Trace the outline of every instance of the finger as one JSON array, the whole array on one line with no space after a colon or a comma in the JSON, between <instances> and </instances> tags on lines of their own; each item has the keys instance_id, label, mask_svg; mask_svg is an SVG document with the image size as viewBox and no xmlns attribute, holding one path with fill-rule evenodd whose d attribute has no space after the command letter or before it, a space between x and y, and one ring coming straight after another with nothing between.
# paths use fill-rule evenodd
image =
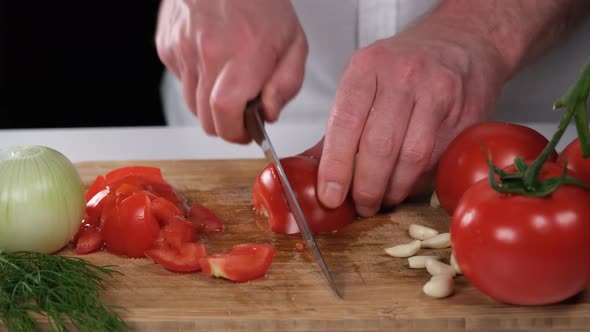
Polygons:
<instances>
[{"instance_id":1,"label":"finger","mask_svg":"<svg viewBox=\"0 0 590 332\"><path fill-rule=\"evenodd\" d=\"M444 114L442 109L446 105L437 104L431 99L417 100L413 111L404 141L394 170L390 180L384 201L384 205L393 205L398 204L410 195L414 186L418 183L421 176L427 174L433 165L432 156L436 138L436 134L441 124L440 114Z\"/></svg>"},{"instance_id":2,"label":"finger","mask_svg":"<svg viewBox=\"0 0 590 332\"><path fill-rule=\"evenodd\" d=\"M264 52L258 54L244 55L230 59L223 68L213 88L210 102L215 129L219 136L228 141L238 143L246 143L251 140L244 127L243 112L248 101L256 97L260 92L264 84L272 74L276 61L276 57L270 52Z\"/></svg>"},{"instance_id":3,"label":"finger","mask_svg":"<svg viewBox=\"0 0 590 332\"><path fill-rule=\"evenodd\" d=\"M414 104L413 95L398 89L384 89L378 87L377 95L369 114L360 141L352 191L352 195L358 214L364 217L372 216L378 211L382 201L406 132Z\"/></svg>"},{"instance_id":4,"label":"finger","mask_svg":"<svg viewBox=\"0 0 590 332\"><path fill-rule=\"evenodd\" d=\"M209 103L211 92L214 82L214 75L199 75L199 81L197 86L196 95L196 114L199 119L201 126L205 132L209 135L214 136L218 135L214 123L213 116L212 118L210 103Z\"/></svg>"},{"instance_id":5,"label":"finger","mask_svg":"<svg viewBox=\"0 0 590 332\"><path fill-rule=\"evenodd\" d=\"M196 116L197 114L197 109L196 100L198 79L196 73L186 72L182 76L182 91L184 99L188 107L192 113Z\"/></svg>"},{"instance_id":6,"label":"finger","mask_svg":"<svg viewBox=\"0 0 590 332\"><path fill-rule=\"evenodd\" d=\"M376 93L376 78L367 65L357 65L358 61L353 60L344 73L338 88L328 123L325 136L323 150L318 172L318 197L323 204L331 209L341 205L347 194L350 186L354 163L361 134L370 108Z\"/></svg>"},{"instance_id":7,"label":"finger","mask_svg":"<svg viewBox=\"0 0 590 332\"><path fill-rule=\"evenodd\" d=\"M302 31L287 50L277 65L276 69L264 87L262 94L262 102L264 106L265 115L265 119L271 123L277 120L284 105L293 98L299 91L302 85L304 77L305 64L308 53L308 44Z\"/></svg>"},{"instance_id":8,"label":"finger","mask_svg":"<svg viewBox=\"0 0 590 332\"><path fill-rule=\"evenodd\" d=\"M322 137L322 139L312 147L306 150L299 154L299 155L313 158L318 160L321 158L323 147L324 141L324 137Z\"/></svg>"}]
</instances>

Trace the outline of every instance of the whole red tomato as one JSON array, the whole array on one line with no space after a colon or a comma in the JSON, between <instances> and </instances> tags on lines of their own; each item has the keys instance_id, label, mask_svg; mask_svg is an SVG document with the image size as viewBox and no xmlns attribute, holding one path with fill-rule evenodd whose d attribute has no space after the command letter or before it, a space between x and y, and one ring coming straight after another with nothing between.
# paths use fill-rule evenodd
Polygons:
<instances>
[{"instance_id":1,"label":"whole red tomato","mask_svg":"<svg viewBox=\"0 0 590 332\"><path fill-rule=\"evenodd\" d=\"M585 158L582 156L580 142L578 137L571 142L567 145L561 153L558 159L561 164L564 164L567 160L567 168L576 172L576 177L586 184L590 185L590 158Z\"/></svg>"},{"instance_id":2,"label":"whole red tomato","mask_svg":"<svg viewBox=\"0 0 590 332\"><path fill-rule=\"evenodd\" d=\"M335 231L353 222L356 216L354 206L349 196L339 208L330 209L321 204L317 196L316 186L319 162L315 159L309 157L296 156L281 159L281 163L297 199L313 233L323 233ZM268 164L257 177L253 190L253 201L255 210L260 213L268 215L270 228L274 232L289 234L299 233L299 229L291 213L275 168L273 164Z\"/></svg>"},{"instance_id":3,"label":"whole red tomato","mask_svg":"<svg viewBox=\"0 0 590 332\"><path fill-rule=\"evenodd\" d=\"M462 195L471 185L488 176L489 168L487 163L488 151L491 153L493 162L497 167L502 168L512 164L515 158L519 156L526 160L536 159L549 142L545 137L533 129L521 125L492 121L476 124L464 130L452 141L439 161L435 182L436 193L442 207L448 214L452 215ZM548 160L554 161L558 157L555 151Z\"/></svg>"},{"instance_id":4,"label":"whole red tomato","mask_svg":"<svg viewBox=\"0 0 590 332\"><path fill-rule=\"evenodd\" d=\"M451 221L451 240L456 261L467 279L482 292L499 301L514 304L534 305L554 303L564 300L583 290L590 281L590 191L571 185L563 185L551 194L543 198L517 195L501 194L491 188L487 180L482 180L469 188L462 197ZM542 171L542 178L554 177L561 174L563 168L554 163L546 163Z\"/></svg>"}]
</instances>

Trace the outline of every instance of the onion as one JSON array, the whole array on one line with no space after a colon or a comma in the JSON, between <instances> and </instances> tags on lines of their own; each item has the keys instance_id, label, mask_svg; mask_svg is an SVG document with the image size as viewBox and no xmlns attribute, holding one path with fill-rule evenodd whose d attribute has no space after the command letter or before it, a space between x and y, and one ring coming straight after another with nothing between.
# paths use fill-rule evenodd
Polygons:
<instances>
[{"instance_id":1,"label":"onion","mask_svg":"<svg viewBox=\"0 0 590 332\"><path fill-rule=\"evenodd\" d=\"M69 159L56 150L43 146L19 146L0 150L0 251L13 251L26 250L44 253L54 253L66 246L73 238L80 225L84 215L85 205L85 190L79 174Z\"/></svg>"}]
</instances>

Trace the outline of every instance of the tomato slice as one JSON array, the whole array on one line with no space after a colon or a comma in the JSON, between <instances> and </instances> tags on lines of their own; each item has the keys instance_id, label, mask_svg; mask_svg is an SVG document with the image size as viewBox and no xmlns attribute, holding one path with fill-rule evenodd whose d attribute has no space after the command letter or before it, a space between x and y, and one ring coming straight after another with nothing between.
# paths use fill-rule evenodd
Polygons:
<instances>
[{"instance_id":1,"label":"tomato slice","mask_svg":"<svg viewBox=\"0 0 590 332\"><path fill-rule=\"evenodd\" d=\"M151 213L151 202L147 193L142 191L135 193L112 208L102 227L102 232L107 248L114 253L131 257L143 257L145 251L153 247L160 230L158 223Z\"/></svg>"},{"instance_id":2,"label":"tomato slice","mask_svg":"<svg viewBox=\"0 0 590 332\"><path fill-rule=\"evenodd\" d=\"M198 232L219 232L223 230L223 223L211 210L200 204L194 203L191 207L188 214L188 220L192 222Z\"/></svg>"},{"instance_id":3,"label":"tomato slice","mask_svg":"<svg viewBox=\"0 0 590 332\"><path fill-rule=\"evenodd\" d=\"M99 174L95 179L88 189L86 193L86 202L90 201L96 194L106 188L106 182L103 176Z\"/></svg>"},{"instance_id":4,"label":"tomato slice","mask_svg":"<svg viewBox=\"0 0 590 332\"><path fill-rule=\"evenodd\" d=\"M111 185L117 182L126 177L133 176L152 182L161 183L165 183L160 169L156 167L142 166L127 166L115 169L111 171L105 175L105 181L107 185Z\"/></svg>"},{"instance_id":5,"label":"tomato slice","mask_svg":"<svg viewBox=\"0 0 590 332\"><path fill-rule=\"evenodd\" d=\"M200 259L207 256L205 245L199 242L191 242L189 243L184 243L179 250L175 248L165 246L152 249L146 251L145 255L156 263L171 271L178 272L186 272L197 271L201 269L200 263Z\"/></svg>"},{"instance_id":6,"label":"tomato slice","mask_svg":"<svg viewBox=\"0 0 590 332\"><path fill-rule=\"evenodd\" d=\"M182 246L186 243L195 241L195 229L194 225L187 220L181 216L174 216L173 218L169 219L168 224L162 228L161 232L162 232L165 242L175 248L180 250Z\"/></svg>"},{"instance_id":7,"label":"tomato slice","mask_svg":"<svg viewBox=\"0 0 590 332\"><path fill-rule=\"evenodd\" d=\"M182 211L174 204L168 200L161 197L156 197L152 202L152 212L155 217L161 225L168 224L169 220L176 216L183 216Z\"/></svg>"},{"instance_id":8,"label":"tomato slice","mask_svg":"<svg viewBox=\"0 0 590 332\"><path fill-rule=\"evenodd\" d=\"M103 243L102 235L97 227L88 226L90 227L85 227L78 232L77 237L75 252L78 254L85 254L93 252L102 248L104 241Z\"/></svg>"},{"instance_id":9,"label":"tomato slice","mask_svg":"<svg viewBox=\"0 0 590 332\"><path fill-rule=\"evenodd\" d=\"M271 265L276 250L272 245L248 243L234 246L227 254L216 254L205 257L200 260L203 275L219 277L238 282L244 282L256 279L264 276Z\"/></svg>"}]
</instances>

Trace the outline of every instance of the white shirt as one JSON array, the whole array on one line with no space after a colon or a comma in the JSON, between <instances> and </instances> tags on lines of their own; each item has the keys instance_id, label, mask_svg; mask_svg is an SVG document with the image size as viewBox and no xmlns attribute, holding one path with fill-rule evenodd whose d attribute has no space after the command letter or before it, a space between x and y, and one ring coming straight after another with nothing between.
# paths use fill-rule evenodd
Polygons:
<instances>
[{"instance_id":1,"label":"white shirt","mask_svg":"<svg viewBox=\"0 0 590 332\"><path fill-rule=\"evenodd\" d=\"M304 83L300 92L282 111L280 121L326 123L340 76L348 60L355 50L368 45L379 39L391 36L401 31L436 5L439 0L292 0L293 4L307 37L310 49L306 66ZM506 85L498 104L498 109L493 118L499 120L515 122L558 122L561 113L552 111L552 103L565 92L567 88L577 77L579 71L590 53L590 22L588 19L572 36L560 42L534 63L525 68ZM198 125L197 120L188 109L182 97L181 84L167 71L162 82L163 103L167 125L174 126Z\"/></svg>"}]
</instances>

